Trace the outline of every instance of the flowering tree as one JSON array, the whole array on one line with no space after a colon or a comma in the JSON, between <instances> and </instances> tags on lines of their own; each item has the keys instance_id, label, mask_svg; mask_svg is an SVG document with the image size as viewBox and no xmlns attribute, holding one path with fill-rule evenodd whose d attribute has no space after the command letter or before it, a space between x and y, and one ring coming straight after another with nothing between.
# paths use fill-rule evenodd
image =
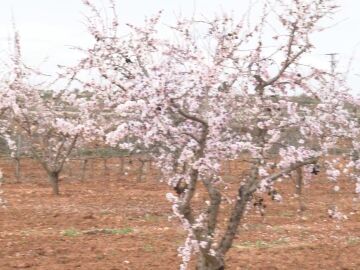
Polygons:
<instances>
[{"instance_id":1,"label":"flowering tree","mask_svg":"<svg viewBox=\"0 0 360 270\"><path fill-rule=\"evenodd\" d=\"M6 132L7 122L4 116L9 108L14 104L14 96L13 96L5 90L7 89L7 84L6 86L5 81L3 78L3 73L0 79L0 136L3 137L8 138ZM3 190L2 192L1 188L3 177L3 173L0 167L0 206L4 206L6 201L5 200L2 196Z\"/></svg>"},{"instance_id":2,"label":"flowering tree","mask_svg":"<svg viewBox=\"0 0 360 270\"><path fill-rule=\"evenodd\" d=\"M258 23L250 24L246 17L238 21L228 15L218 16L212 20L182 19L165 31L171 31L171 37L163 38L159 33L159 15L147 20L143 27L129 26L131 33L124 38L119 37L116 13L108 26L98 10L90 1L83 1L92 11L89 21L89 29L95 40L94 47L87 51L88 56L80 62L80 68L95 74L95 79L84 84L83 91L92 92L89 110L93 107L94 101L115 114L118 120L116 128L106 130L108 144L129 148L140 142L143 146L157 150L152 152L168 184L175 190L166 195L171 202L174 214L178 217L188 234L184 246L178 249L184 261L180 268L185 270L194 254L198 270L219 270L225 268L225 255L231 247L239 225L255 194L266 191L271 194L274 200L282 200L273 185L276 181L292 172L304 169L307 178L320 158L326 161L326 171L329 179L335 182L340 172L336 167L336 160L325 160L331 151L340 141L357 139L359 134L358 124L346 107L348 103L358 106L352 96L348 93L343 81L332 74L309 65L306 60L312 49L311 36L321 30L319 22L334 12L335 6L332 0L301 1L295 0L261 1L262 14ZM219 219L226 185L221 176L221 163L224 159L245 159L251 167L244 171L245 178L238 179L237 189L233 191L229 215L225 220ZM299 93L316 101L312 107L297 102L296 97ZM199 189L206 191L206 200L199 202L194 199ZM289 138L289 133L296 131L296 140Z\"/></svg>"},{"instance_id":3,"label":"flowering tree","mask_svg":"<svg viewBox=\"0 0 360 270\"><path fill-rule=\"evenodd\" d=\"M0 170L0 206L3 206L5 204L5 200L2 197L3 190L2 192L1 188L3 176L3 173L1 169ZM6 102L4 102L5 98L4 98L0 104L0 118L1 116L5 110L6 106ZM3 130L0 125L1 130L0 133L1 135Z\"/></svg>"},{"instance_id":4,"label":"flowering tree","mask_svg":"<svg viewBox=\"0 0 360 270\"><path fill-rule=\"evenodd\" d=\"M82 115L70 105L74 95L67 95L64 90L57 88L51 89L52 84L41 83L42 77L41 73L32 69L25 67L21 61L21 48L18 34L15 32L15 51L12 57L9 73L4 82L4 87L0 90L2 95L9 101L2 105L6 113L3 114L2 120L4 124L4 129L9 146L11 150L16 151L16 146L13 140L15 134L20 134L24 140L28 152L39 162L46 172L54 194L59 194L59 176L72 151L80 140L82 134L86 134L91 127L91 123L81 121L84 119Z\"/></svg>"},{"instance_id":5,"label":"flowering tree","mask_svg":"<svg viewBox=\"0 0 360 270\"><path fill-rule=\"evenodd\" d=\"M0 189L0 207L1 206L3 207L4 206L6 202L4 198L2 197L3 191ZM0 188L1 188L2 183L3 175L2 171L0 169Z\"/></svg>"}]
</instances>

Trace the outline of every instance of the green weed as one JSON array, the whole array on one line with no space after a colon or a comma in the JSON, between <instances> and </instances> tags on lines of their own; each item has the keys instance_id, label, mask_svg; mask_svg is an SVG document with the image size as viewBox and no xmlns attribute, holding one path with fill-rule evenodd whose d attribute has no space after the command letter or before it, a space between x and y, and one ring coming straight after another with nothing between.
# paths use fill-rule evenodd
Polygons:
<instances>
[{"instance_id":1,"label":"green weed","mask_svg":"<svg viewBox=\"0 0 360 270\"><path fill-rule=\"evenodd\" d=\"M360 243L360 237L354 237L350 236L352 237L348 237L347 242L348 245L356 245Z\"/></svg>"},{"instance_id":2,"label":"green weed","mask_svg":"<svg viewBox=\"0 0 360 270\"><path fill-rule=\"evenodd\" d=\"M134 230L132 228L128 227L127 228L115 229L103 229L102 232L106 234L119 235L124 235L134 232Z\"/></svg>"},{"instance_id":3,"label":"green weed","mask_svg":"<svg viewBox=\"0 0 360 270\"><path fill-rule=\"evenodd\" d=\"M63 237L64 236L71 237L75 237L81 235L81 232L73 228L69 228L71 229L67 229L62 232Z\"/></svg>"},{"instance_id":4,"label":"green weed","mask_svg":"<svg viewBox=\"0 0 360 270\"><path fill-rule=\"evenodd\" d=\"M149 244L145 244L144 246L144 250L147 252L153 252L154 251L154 247L153 246Z\"/></svg>"},{"instance_id":5,"label":"green weed","mask_svg":"<svg viewBox=\"0 0 360 270\"><path fill-rule=\"evenodd\" d=\"M268 241L258 240L254 242L249 241L245 241L234 245L235 248L243 249L246 248L252 248L261 249L270 248L281 245L286 244L287 244L289 240L286 238L280 238L272 241Z\"/></svg>"}]
</instances>

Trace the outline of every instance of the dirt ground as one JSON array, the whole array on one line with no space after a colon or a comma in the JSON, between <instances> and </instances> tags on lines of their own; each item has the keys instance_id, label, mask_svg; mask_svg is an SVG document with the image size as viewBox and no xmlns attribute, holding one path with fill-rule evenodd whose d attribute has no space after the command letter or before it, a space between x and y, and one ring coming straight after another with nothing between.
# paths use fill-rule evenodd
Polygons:
<instances>
[{"instance_id":1,"label":"dirt ground","mask_svg":"<svg viewBox=\"0 0 360 270\"><path fill-rule=\"evenodd\" d=\"M172 213L169 202L165 199L165 194L170 191L167 185L158 183L155 170L148 167L146 176L140 183L136 175L136 163L127 161L128 175L120 175L118 160L109 160L106 165L106 171L102 161L91 161L83 181L79 180L79 172L80 162L75 162L65 171L61 185L61 196L53 196L44 174L35 163L28 161L22 163L22 181L15 183L13 175L13 164L7 160L0 160L0 167L4 170L5 182L2 186L7 204L6 208L0 208L0 270L17 269L62 270L82 269L109 270L177 269L181 259L177 256L177 247L183 243L184 233L176 219L169 219ZM307 209L302 215L297 212L298 204L297 198L293 196L294 184L290 179L279 184L279 189L284 195L283 203L273 203L269 198L265 198L267 205L265 217L253 210L249 212L240 229L233 247L225 259L230 270L281 269L360 269L360 201L354 201L354 187L344 179L339 182L341 188L339 194L332 194L331 186L319 176L303 191ZM327 211L335 202L340 210L347 213L348 220L338 221L328 217ZM231 164L228 168L230 186L236 184L237 179L236 175L242 166ZM198 200L202 198L200 193Z\"/></svg>"}]
</instances>

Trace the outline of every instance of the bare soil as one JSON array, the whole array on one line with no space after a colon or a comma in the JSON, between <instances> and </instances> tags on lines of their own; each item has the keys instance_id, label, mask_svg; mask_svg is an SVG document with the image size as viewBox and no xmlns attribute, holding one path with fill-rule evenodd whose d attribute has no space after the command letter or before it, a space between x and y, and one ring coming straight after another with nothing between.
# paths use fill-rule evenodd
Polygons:
<instances>
[{"instance_id":1,"label":"bare soil","mask_svg":"<svg viewBox=\"0 0 360 270\"><path fill-rule=\"evenodd\" d=\"M0 160L0 166L5 174L5 182L2 186L7 204L6 208L0 208L0 270L21 269L56 270L89 269L110 270L177 269L181 259L177 256L177 247L183 243L184 233L177 219L169 219L172 213L170 204L164 195L171 190L165 185L158 182L155 170L147 166L147 174L141 182L137 181L136 170L137 163L126 161L129 175L122 175L119 171L119 164L117 158L107 161L106 168L101 160L90 161L84 182L80 181L80 162L72 162L63 175L60 188L61 196L53 196L43 171L32 161L27 160L22 163L22 181L15 184L13 164L8 160ZM355 270L360 269L360 201L354 201L354 185L343 178L339 183L341 190L336 194L332 194L332 186L319 175L304 191L304 198L307 209L301 214L297 211L298 205L297 198L293 196L294 184L290 179L279 184L279 189L284 195L283 203L275 203L265 196L267 206L264 218L255 210L250 210L241 227L237 238L226 259L229 269L237 270L264 269L351 269ZM230 187L235 185L242 169L241 165L234 163L227 168ZM328 217L327 211L334 203L347 215L348 220L338 221ZM197 199L202 201L203 195L199 194Z\"/></svg>"}]
</instances>

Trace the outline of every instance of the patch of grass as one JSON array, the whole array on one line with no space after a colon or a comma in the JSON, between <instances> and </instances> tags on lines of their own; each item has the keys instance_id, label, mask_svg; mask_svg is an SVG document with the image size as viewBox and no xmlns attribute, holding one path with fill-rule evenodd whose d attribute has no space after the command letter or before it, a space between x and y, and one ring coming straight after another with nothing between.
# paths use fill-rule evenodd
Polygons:
<instances>
[{"instance_id":1,"label":"patch of grass","mask_svg":"<svg viewBox=\"0 0 360 270\"><path fill-rule=\"evenodd\" d=\"M21 231L21 234L24 235L28 236L32 234L34 234L34 230L25 230Z\"/></svg>"},{"instance_id":2,"label":"patch of grass","mask_svg":"<svg viewBox=\"0 0 360 270\"><path fill-rule=\"evenodd\" d=\"M288 243L289 241L289 239L287 238L282 237L273 241L271 241L271 244L274 245L283 245Z\"/></svg>"},{"instance_id":3,"label":"patch of grass","mask_svg":"<svg viewBox=\"0 0 360 270\"><path fill-rule=\"evenodd\" d=\"M300 238L301 240L305 240L309 238L310 232L306 230L301 230L300 233Z\"/></svg>"},{"instance_id":4,"label":"patch of grass","mask_svg":"<svg viewBox=\"0 0 360 270\"><path fill-rule=\"evenodd\" d=\"M256 223L252 224L248 224L246 225L249 230L262 230L267 227L265 226L267 225L259 223Z\"/></svg>"},{"instance_id":5,"label":"patch of grass","mask_svg":"<svg viewBox=\"0 0 360 270\"><path fill-rule=\"evenodd\" d=\"M145 244L144 247L144 251L147 252L153 252L154 251L154 247L153 246L149 244Z\"/></svg>"},{"instance_id":6,"label":"patch of grass","mask_svg":"<svg viewBox=\"0 0 360 270\"><path fill-rule=\"evenodd\" d=\"M282 211L278 214L282 217L295 217L296 215L294 212L290 211Z\"/></svg>"},{"instance_id":7,"label":"patch of grass","mask_svg":"<svg viewBox=\"0 0 360 270\"><path fill-rule=\"evenodd\" d=\"M248 248L252 248L261 249L270 248L281 245L286 244L287 244L289 240L286 238L280 238L272 241L268 241L258 240L254 242L248 241L242 242L238 244L234 244L234 247L237 248L241 249Z\"/></svg>"},{"instance_id":8,"label":"patch of grass","mask_svg":"<svg viewBox=\"0 0 360 270\"><path fill-rule=\"evenodd\" d=\"M145 214L144 219L145 220L149 222L158 222L160 218L160 217L155 215L149 214Z\"/></svg>"},{"instance_id":9,"label":"patch of grass","mask_svg":"<svg viewBox=\"0 0 360 270\"><path fill-rule=\"evenodd\" d=\"M128 227L124 228L116 229L110 228L100 229L96 229L81 231L77 230L73 228L67 229L62 232L62 234L63 236L74 237L84 234L85 235L102 234L119 235L125 235L134 232L134 231L132 228Z\"/></svg>"},{"instance_id":10,"label":"patch of grass","mask_svg":"<svg viewBox=\"0 0 360 270\"><path fill-rule=\"evenodd\" d=\"M270 243L265 241L259 240L254 243L254 247L258 249L263 249L268 248L272 245Z\"/></svg>"},{"instance_id":11,"label":"patch of grass","mask_svg":"<svg viewBox=\"0 0 360 270\"><path fill-rule=\"evenodd\" d=\"M134 230L132 228L128 227L127 228L115 229L103 229L102 232L106 234L119 235L124 235L134 232Z\"/></svg>"},{"instance_id":12,"label":"patch of grass","mask_svg":"<svg viewBox=\"0 0 360 270\"><path fill-rule=\"evenodd\" d=\"M264 241L260 240L259 240L255 242L247 241L240 243L241 244L234 245L234 247L239 248L266 248L268 247L268 243Z\"/></svg>"},{"instance_id":13,"label":"patch of grass","mask_svg":"<svg viewBox=\"0 0 360 270\"><path fill-rule=\"evenodd\" d=\"M102 215L109 215L115 213L112 211L107 209L104 209L100 210L99 214Z\"/></svg>"},{"instance_id":14,"label":"patch of grass","mask_svg":"<svg viewBox=\"0 0 360 270\"><path fill-rule=\"evenodd\" d=\"M274 232L279 233L285 232L286 230L281 226L272 226L271 228Z\"/></svg>"},{"instance_id":15,"label":"patch of grass","mask_svg":"<svg viewBox=\"0 0 360 270\"><path fill-rule=\"evenodd\" d=\"M348 245L356 245L360 243L360 237L354 237L350 236L352 237L348 237L347 242Z\"/></svg>"},{"instance_id":16,"label":"patch of grass","mask_svg":"<svg viewBox=\"0 0 360 270\"><path fill-rule=\"evenodd\" d=\"M105 257L105 255L103 254L97 254L96 257L97 260L103 260Z\"/></svg>"},{"instance_id":17,"label":"patch of grass","mask_svg":"<svg viewBox=\"0 0 360 270\"><path fill-rule=\"evenodd\" d=\"M73 228L69 228L71 229L67 229L62 232L63 237L64 236L71 237L75 237L81 235L81 231L79 231Z\"/></svg>"}]
</instances>

